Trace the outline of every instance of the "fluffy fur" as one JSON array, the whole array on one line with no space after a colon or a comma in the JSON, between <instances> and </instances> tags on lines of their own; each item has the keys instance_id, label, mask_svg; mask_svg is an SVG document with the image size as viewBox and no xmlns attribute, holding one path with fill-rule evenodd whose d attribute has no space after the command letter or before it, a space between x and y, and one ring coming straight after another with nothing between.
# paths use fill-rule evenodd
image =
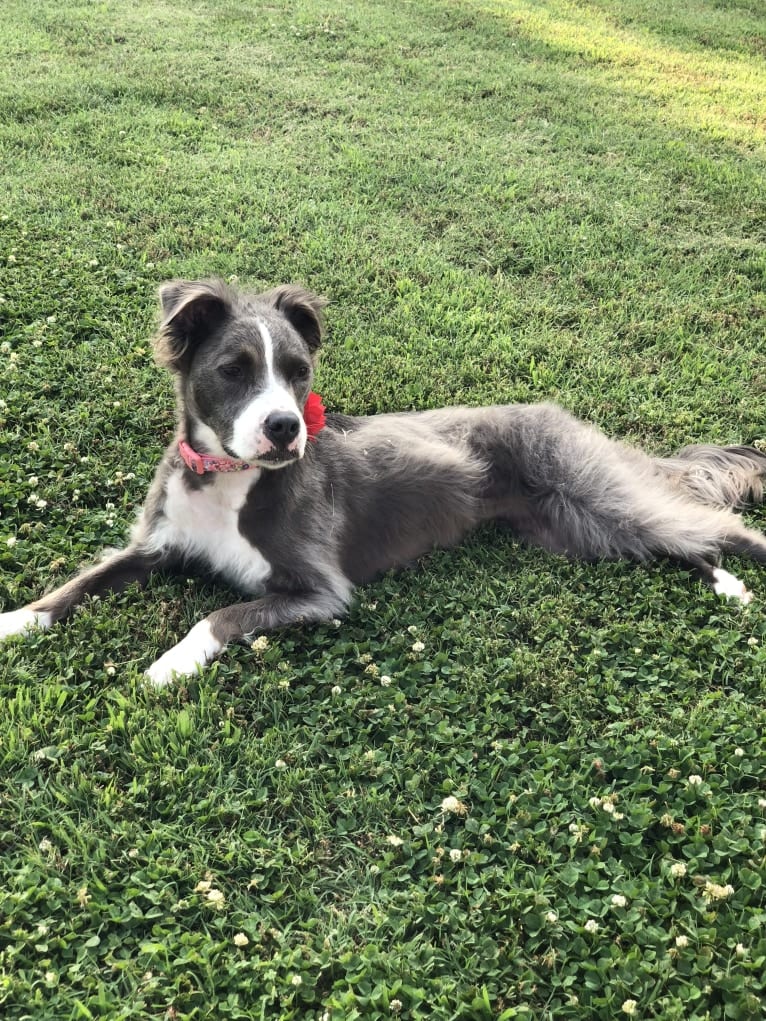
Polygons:
<instances>
[{"instance_id":1,"label":"fluffy fur","mask_svg":"<svg viewBox=\"0 0 766 1021\"><path fill-rule=\"evenodd\" d=\"M147 670L157 685L198 670L233 642L279 626L341 616L355 587L390 569L404 566L434 546L451 546L482 521L504 520L521 539L551 551L590 560L670 558L699 572L716 592L748 602L751 595L735 577L716 565L728 551L766 562L766 538L745 526L733 510L762 497L766 455L751 447L687 447L672 459L658 459L610 438L552 404L447 409L359 418L331 414L316 443L307 443L302 413L322 336L322 299L294 285L255 296L232 291L220 281L175 281L161 288L161 324L155 343L156 358L176 377L178 435L165 452L129 545L26 608L0 615L0 638L47 626L67 616L84 597L142 582L156 569L188 568L191 562L228 580L253 598L214 611ZM177 444L181 436L204 453L243 459L255 466L241 473L194 475L179 458Z\"/></svg>"}]
</instances>

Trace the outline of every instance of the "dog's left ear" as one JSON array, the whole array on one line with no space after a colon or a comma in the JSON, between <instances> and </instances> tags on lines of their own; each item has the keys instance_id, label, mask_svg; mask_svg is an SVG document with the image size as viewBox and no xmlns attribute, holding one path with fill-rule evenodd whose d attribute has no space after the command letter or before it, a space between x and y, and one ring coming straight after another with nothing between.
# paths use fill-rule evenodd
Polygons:
<instances>
[{"instance_id":1,"label":"dog's left ear","mask_svg":"<svg viewBox=\"0 0 766 1021\"><path fill-rule=\"evenodd\" d=\"M314 354L319 348L324 330L322 310L327 305L327 300L297 285L283 285L267 293L264 298L283 314L305 341L311 353Z\"/></svg>"}]
</instances>

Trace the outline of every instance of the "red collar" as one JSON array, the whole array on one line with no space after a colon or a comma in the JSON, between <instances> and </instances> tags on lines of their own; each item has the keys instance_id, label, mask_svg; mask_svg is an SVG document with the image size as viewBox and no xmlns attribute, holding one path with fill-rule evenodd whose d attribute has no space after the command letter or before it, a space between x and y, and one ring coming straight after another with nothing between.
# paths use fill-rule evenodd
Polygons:
<instances>
[{"instance_id":1,"label":"red collar","mask_svg":"<svg viewBox=\"0 0 766 1021\"><path fill-rule=\"evenodd\" d=\"M247 470L257 466L248 462L228 457L220 457L196 452L185 440L181 439L178 444L179 452L184 462L190 470L199 475L209 472L229 472ZM316 440L318 433L325 427L325 408L319 395L311 391L308 397L303 410L303 415L307 430L307 436L312 442Z\"/></svg>"}]
</instances>

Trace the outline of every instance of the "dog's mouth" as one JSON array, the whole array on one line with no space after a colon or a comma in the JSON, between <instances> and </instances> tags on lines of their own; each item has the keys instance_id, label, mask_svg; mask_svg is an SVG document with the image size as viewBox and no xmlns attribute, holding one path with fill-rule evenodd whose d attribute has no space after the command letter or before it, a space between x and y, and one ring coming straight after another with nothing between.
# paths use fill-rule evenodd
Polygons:
<instances>
[{"instance_id":1,"label":"dog's mouth","mask_svg":"<svg viewBox=\"0 0 766 1021\"><path fill-rule=\"evenodd\" d=\"M236 460L244 460L256 465L266 467L280 467L299 459L303 453L296 447L291 449L284 445L272 446L269 450L256 453L249 457L243 457L235 451L227 444L220 443L224 450L229 456Z\"/></svg>"},{"instance_id":2,"label":"dog's mouth","mask_svg":"<svg viewBox=\"0 0 766 1021\"><path fill-rule=\"evenodd\" d=\"M279 448L275 447L265 453L257 455L256 463L264 467L271 468L275 468L282 467L297 460L301 457L301 453L296 449L292 450L282 447Z\"/></svg>"}]
</instances>

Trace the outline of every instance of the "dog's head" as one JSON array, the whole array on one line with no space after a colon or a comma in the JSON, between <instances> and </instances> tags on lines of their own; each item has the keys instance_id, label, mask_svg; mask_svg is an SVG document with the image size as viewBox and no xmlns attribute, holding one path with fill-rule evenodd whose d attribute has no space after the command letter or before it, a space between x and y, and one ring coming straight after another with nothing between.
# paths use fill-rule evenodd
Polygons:
<instances>
[{"instance_id":1,"label":"dog's head","mask_svg":"<svg viewBox=\"0 0 766 1021\"><path fill-rule=\"evenodd\" d=\"M298 286L288 285L254 296L237 293L221 280L168 282L160 287L161 325L154 342L156 360L175 374L189 442L214 455L226 455L268 468L282 467L303 455L308 437L302 411L311 388L313 372L321 340L323 299Z\"/></svg>"}]
</instances>

